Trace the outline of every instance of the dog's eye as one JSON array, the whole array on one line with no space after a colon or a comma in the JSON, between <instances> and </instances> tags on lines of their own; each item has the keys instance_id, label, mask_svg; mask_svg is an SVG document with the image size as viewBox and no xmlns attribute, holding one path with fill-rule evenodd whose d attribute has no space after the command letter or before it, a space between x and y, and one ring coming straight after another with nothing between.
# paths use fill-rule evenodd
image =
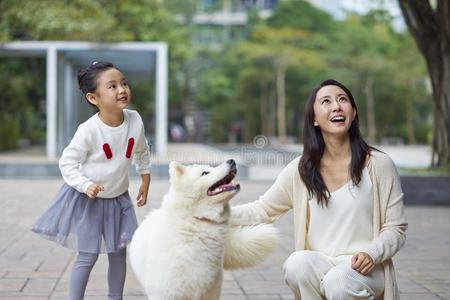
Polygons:
<instances>
[{"instance_id":1,"label":"dog's eye","mask_svg":"<svg viewBox=\"0 0 450 300\"><path fill-rule=\"evenodd\" d=\"M203 171L201 175L203 176L208 174L211 172L204 171L204 173Z\"/></svg>"}]
</instances>

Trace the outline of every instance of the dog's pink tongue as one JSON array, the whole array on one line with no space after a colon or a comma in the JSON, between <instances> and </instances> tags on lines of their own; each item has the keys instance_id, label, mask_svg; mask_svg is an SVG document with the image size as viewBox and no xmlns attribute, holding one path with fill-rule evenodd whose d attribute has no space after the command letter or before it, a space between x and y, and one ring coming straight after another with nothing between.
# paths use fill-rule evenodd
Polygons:
<instances>
[{"instance_id":1,"label":"dog's pink tongue","mask_svg":"<svg viewBox=\"0 0 450 300\"><path fill-rule=\"evenodd\" d=\"M229 188L233 188L236 186L232 183L227 183L229 184L224 184L218 187L211 191L208 191L208 195L213 196L211 195L216 195L220 193L229 189Z\"/></svg>"},{"instance_id":2,"label":"dog's pink tongue","mask_svg":"<svg viewBox=\"0 0 450 300\"><path fill-rule=\"evenodd\" d=\"M211 191L208 191L208 195L216 195L224 191L224 185L220 186Z\"/></svg>"}]
</instances>

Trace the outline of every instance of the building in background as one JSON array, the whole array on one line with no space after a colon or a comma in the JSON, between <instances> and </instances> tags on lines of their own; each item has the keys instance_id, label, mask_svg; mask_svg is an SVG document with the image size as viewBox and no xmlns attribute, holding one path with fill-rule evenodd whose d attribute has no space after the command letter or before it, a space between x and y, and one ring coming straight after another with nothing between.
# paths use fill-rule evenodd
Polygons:
<instances>
[{"instance_id":1,"label":"building in background","mask_svg":"<svg viewBox=\"0 0 450 300\"><path fill-rule=\"evenodd\" d=\"M261 18L266 18L270 16L279 0L225 0L221 1L215 0L201 0L196 14L194 15L193 22L197 29L196 35L194 37L194 41L203 44L207 44L213 47L219 47L227 42L239 40L245 37L245 27L248 22L248 15L250 12L255 13Z\"/></svg>"},{"instance_id":2,"label":"building in background","mask_svg":"<svg viewBox=\"0 0 450 300\"><path fill-rule=\"evenodd\" d=\"M282 0L200 0L197 11L192 20L197 29L196 35L193 37L195 42L202 44L206 44L213 48L216 47L220 49L223 44L231 41L235 41L244 38L246 32L245 27L248 22L248 17L249 13L255 13L261 18L268 18L272 13L278 3ZM397 0L374 1L376 2L364 0L306 0L315 6L331 15L337 19L343 19L348 12L366 13L371 9L382 7L388 11L393 18L393 26L398 30L405 30L405 25L398 5Z\"/></svg>"}]
</instances>

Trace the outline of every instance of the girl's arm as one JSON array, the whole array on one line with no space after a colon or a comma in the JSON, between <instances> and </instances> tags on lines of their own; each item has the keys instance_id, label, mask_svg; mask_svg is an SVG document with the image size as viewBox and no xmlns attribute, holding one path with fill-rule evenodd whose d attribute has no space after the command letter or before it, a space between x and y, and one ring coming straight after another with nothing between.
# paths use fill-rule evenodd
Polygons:
<instances>
[{"instance_id":1,"label":"girl's arm","mask_svg":"<svg viewBox=\"0 0 450 300\"><path fill-rule=\"evenodd\" d=\"M141 175L146 174L150 174L150 156L149 147L147 141L145 137L145 132L143 123L141 118L138 115L140 124L140 131L139 136L136 142L136 149L134 153L133 159L133 163L136 167L137 173Z\"/></svg>"},{"instance_id":2,"label":"girl's arm","mask_svg":"<svg viewBox=\"0 0 450 300\"><path fill-rule=\"evenodd\" d=\"M235 225L251 225L263 223L271 223L277 220L282 215L292 208L293 177L295 172L297 172L298 158L286 166L278 176L275 182L258 200L245 204L231 207L231 213L230 224Z\"/></svg>"},{"instance_id":3,"label":"girl's arm","mask_svg":"<svg viewBox=\"0 0 450 300\"><path fill-rule=\"evenodd\" d=\"M139 115L140 129L140 133L138 138L135 153L134 151L133 162L136 166L136 170L141 176L141 180L142 180L136 200L137 200L137 206L139 207L143 206L147 203L147 199L149 187L151 179L150 170L150 156L149 147L147 141L145 137L145 133L144 126L142 120Z\"/></svg>"},{"instance_id":4,"label":"girl's arm","mask_svg":"<svg viewBox=\"0 0 450 300\"><path fill-rule=\"evenodd\" d=\"M83 126L79 126L74 136L68 146L65 148L59 161L59 167L63 178L67 184L82 193L87 193L88 188L94 183L80 171L81 165L86 159L89 148L89 136L87 130Z\"/></svg>"}]
</instances>

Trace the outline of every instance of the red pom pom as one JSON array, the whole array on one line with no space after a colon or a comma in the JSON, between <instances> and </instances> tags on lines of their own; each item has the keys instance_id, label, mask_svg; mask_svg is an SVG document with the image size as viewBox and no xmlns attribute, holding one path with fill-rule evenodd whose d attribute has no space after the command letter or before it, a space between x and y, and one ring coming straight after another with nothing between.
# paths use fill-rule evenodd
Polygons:
<instances>
[{"instance_id":1,"label":"red pom pom","mask_svg":"<svg viewBox=\"0 0 450 300\"><path fill-rule=\"evenodd\" d=\"M110 147L108 143L104 143L106 144L103 144L103 150L107 158L107 159L111 159L112 157L112 152Z\"/></svg>"},{"instance_id":2,"label":"red pom pom","mask_svg":"<svg viewBox=\"0 0 450 300\"><path fill-rule=\"evenodd\" d=\"M131 158L132 151L134 144L134 138L129 138L127 147L126 156L127 158Z\"/></svg>"}]
</instances>

